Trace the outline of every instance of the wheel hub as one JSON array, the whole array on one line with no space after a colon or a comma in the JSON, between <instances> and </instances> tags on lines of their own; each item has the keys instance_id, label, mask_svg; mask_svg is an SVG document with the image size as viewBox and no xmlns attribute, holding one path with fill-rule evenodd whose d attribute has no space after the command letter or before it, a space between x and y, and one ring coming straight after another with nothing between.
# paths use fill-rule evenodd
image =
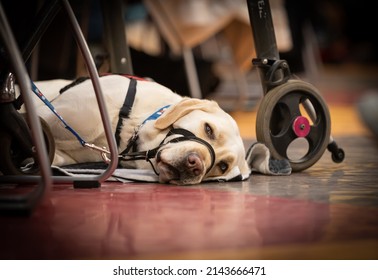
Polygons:
<instances>
[{"instance_id":1,"label":"wheel hub","mask_svg":"<svg viewBox=\"0 0 378 280\"><path fill-rule=\"evenodd\" d=\"M297 116L293 122L292 127L292 128L294 132L297 137L305 137L309 134L310 130L310 125L309 121L306 117L302 116Z\"/></svg>"}]
</instances>

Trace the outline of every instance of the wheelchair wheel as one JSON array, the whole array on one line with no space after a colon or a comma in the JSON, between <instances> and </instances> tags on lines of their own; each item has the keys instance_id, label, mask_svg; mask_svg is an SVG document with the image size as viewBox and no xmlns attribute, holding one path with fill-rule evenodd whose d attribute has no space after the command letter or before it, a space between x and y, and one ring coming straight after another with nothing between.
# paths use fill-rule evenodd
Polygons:
<instances>
[{"instance_id":1,"label":"wheelchair wheel","mask_svg":"<svg viewBox=\"0 0 378 280\"><path fill-rule=\"evenodd\" d=\"M330 117L327 105L315 87L310 84L300 80L290 80L285 83L274 88L265 95L260 104L256 120L256 132L257 140L265 144L271 152L272 157L279 159L288 159L291 165L293 171L301 171L310 167L320 159L326 149L330 139Z\"/></svg>"},{"instance_id":2,"label":"wheelchair wheel","mask_svg":"<svg viewBox=\"0 0 378 280\"><path fill-rule=\"evenodd\" d=\"M35 175L39 174L39 169L38 164L33 157L27 156L22 150L17 143L9 133L5 131L1 131L0 136L0 171L5 175ZM47 124L44 120L40 118L41 125L45 142L49 157L50 163L52 163L54 157L55 149L55 144L53 136Z\"/></svg>"}]
</instances>

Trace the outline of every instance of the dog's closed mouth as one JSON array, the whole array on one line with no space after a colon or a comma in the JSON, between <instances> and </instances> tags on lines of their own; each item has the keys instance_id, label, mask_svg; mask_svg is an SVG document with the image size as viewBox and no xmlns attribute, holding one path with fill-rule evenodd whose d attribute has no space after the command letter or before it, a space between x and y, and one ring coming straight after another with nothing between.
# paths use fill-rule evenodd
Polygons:
<instances>
[{"instance_id":1,"label":"dog's closed mouth","mask_svg":"<svg viewBox=\"0 0 378 280\"><path fill-rule=\"evenodd\" d=\"M156 159L159 175L159 181L162 183L168 183L174 181L179 181L180 177L180 173L178 169L167 163L163 161L162 162L160 151L159 151L156 157Z\"/></svg>"},{"instance_id":2,"label":"dog's closed mouth","mask_svg":"<svg viewBox=\"0 0 378 280\"><path fill-rule=\"evenodd\" d=\"M167 183L173 181L178 181L180 178L180 173L178 169L167 163L161 161L158 163L159 175L159 180L163 183Z\"/></svg>"}]
</instances>

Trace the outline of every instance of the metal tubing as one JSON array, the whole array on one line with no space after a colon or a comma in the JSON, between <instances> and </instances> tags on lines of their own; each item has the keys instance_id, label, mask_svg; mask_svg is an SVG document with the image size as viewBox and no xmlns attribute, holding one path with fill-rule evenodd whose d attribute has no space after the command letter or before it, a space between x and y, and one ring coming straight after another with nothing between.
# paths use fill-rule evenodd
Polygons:
<instances>
[{"instance_id":1,"label":"metal tubing","mask_svg":"<svg viewBox=\"0 0 378 280\"><path fill-rule=\"evenodd\" d=\"M39 183L37 188L27 194L19 195L11 195L4 197L0 197L0 210L5 211L30 211L39 201L46 192L46 190L50 187L52 182L48 156L42 131L40 122L35 109L32 98L29 94L25 94L24 99L25 104L28 114L27 114L30 124L32 137L36 150L41 175L33 179ZM15 74L16 74L21 91L26 93L31 91L30 77L29 78L16 42L9 25L4 11L0 2L0 33L3 39L6 48L10 56L10 60ZM13 180L9 180L10 183Z\"/></svg>"},{"instance_id":2,"label":"metal tubing","mask_svg":"<svg viewBox=\"0 0 378 280\"><path fill-rule=\"evenodd\" d=\"M46 1L40 10L36 15L34 23L31 24L31 28L28 28L31 32L30 36L26 42L20 47L22 52L23 61L27 61L32 53L35 47L47 29L51 22L55 17L61 7L58 0L53 1Z\"/></svg>"},{"instance_id":3,"label":"metal tubing","mask_svg":"<svg viewBox=\"0 0 378 280\"><path fill-rule=\"evenodd\" d=\"M279 54L276 42L276 40L269 1L270 0L247 0L250 21L253 35L254 43L256 54L258 58L263 58L273 60L279 60Z\"/></svg>"},{"instance_id":4,"label":"metal tubing","mask_svg":"<svg viewBox=\"0 0 378 280\"><path fill-rule=\"evenodd\" d=\"M262 65L258 66L259 74L262 85L264 96L272 88L269 85L268 71L270 70L270 65L268 65L268 61L277 61L280 59L276 41L269 0L247 0L247 4L254 43L257 58L262 61ZM276 80L281 80L283 76L282 71L277 71L276 76Z\"/></svg>"},{"instance_id":5,"label":"metal tubing","mask_svg":"<svg viewBox=\"0 0 378 280\"><path fill-rule=\"evenodd\" d=\"M104 173L98 176L88 177L81 179L87 181L92 180L102 182L111 176L117 167L118 163L118 151L110 122L102 92L98 74L92 57L87 44L71 7L67 0L61 0L67 14L76 40L87 66L88 71L91 79L96 96L99 108L100 113L103 123L105 133L111 155L111 161L108 167L104 172ZM62 179L63 182L70 181L78 181L78 178L73 178L73 180L67 180L68 178ZM54 177L54 182L61 182L60 177Z\"/></svg>"},{"instance_id":6,"label":"metal tubing","mask_svg":"<svg viewBox=\"0 0 378 280\"><path fill-rule=\"evenodd\" d=\"M101 175L95 176L81 176L77 177L55 176L51 176L51 171L39 120L30 96L31 88L30 79L25 68L21 55L18 51L17 44L13 37L6 19L5 15L0 2L0 15L1 19L0 26L1 35L5 41L7 50L10 54L10 58L22 92L27 93L23 96L31 127L33 140L36 144L36 151L40 164L41 176L0 176L0 183L39 183L38 187L34 190L27 194L13 196L0 197L0 210L21 210L27 212L33 208L53 182L66 183L85 181L90 181L103 182L112 175L118 164L118 152L105 104L96 68L88 47L72 9L67 0L61 0L62 4L66 11L76 40L86 63L92 82L96 96L111 156L111 161L107 169ZM32 35L34 39L29 40L24 55L28 58L28 53L33 49L33 45L39 41L36 38L41 36L43 32L38 32ZM54 4L52 10L57 10L56 5ZM50 22L52 14L48 17ZM44 24L49 24L45 21Z\"/></svg>"}]
</instances>

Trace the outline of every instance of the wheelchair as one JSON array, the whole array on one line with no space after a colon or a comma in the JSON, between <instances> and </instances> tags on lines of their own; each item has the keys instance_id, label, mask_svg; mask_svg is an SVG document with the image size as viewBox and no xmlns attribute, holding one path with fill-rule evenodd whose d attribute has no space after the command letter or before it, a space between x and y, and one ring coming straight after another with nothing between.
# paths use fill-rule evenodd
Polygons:
<instances>
[{"instance_id":1,"label":"wheelchair","mask_svg":"<svg viewBox=\"0 0 378 280\"><path fill-rule=\"evenodd\" d=\"M67 0L46 1L38 13L29 38L23 46L17 46L0 2L0 30L4 48L0 48L0 57L3 66L0 71L0 183L29 184L37 181L38 185L30 194L22 195L0 196L0 210L30 212L52 184L58 182L90 185L86 183L101 182L107 179L114 171L118 164L117 149L99 84L97 71L72 9ZM72 178L52 176L50 168L54 155L55 147L54 140L47 124L38 118L29 95L31 91L30 79L24 65L30 56L34 48L61 7L65 10L78 45L85 60L94 87L108 142L111 159L107 170L101 175L90 178ZM247 0L248 9L257 57L251 63L258 68L264 95L258 110L256 122L256 130L257 140L265 144L275 159L288 159L294 171L302 171L316 163L327 149L332 153L333 162L342 162L345 156L344 151L338 147L331 135L331 124L329 111L323 97L314 86L295 77L290 72L289 62L280 59L276 43L270 7L268 0ZM293 158L288 153L289 146L299 139L306 140L307 148L303 155ZM20 96L15 98L15 80L20 86ZM24 102L27 109L26 117L18 111Z\"/></svg>"},{"instance_id":2,"label":"wheelchair","mask_svg":"<svg viewBox=\"0 0 378 280\"><path fill-rule=\"evenodd\" d=\"M1 38L0 59L0 153L1 160L0 167L0 184L7 186L7 195L0 195L0 213L11 213L30 214L41 199L54 183L69 183L79 187L98 186L112 175L118 164L118 152L102 93L96 67L77 20L68 0L55 0L44 2L29 27L30 33L25 42L21 46L16 42L5 12L0 2L0 34ZM93 176L79 176L74 178L65 176L51 176L51 166L55 149L54 139L46 123L38 118L31 95L32 89L32 83L25 66L35 47L54 18L61 9L66 13L72 32L83 58L93 85L107 141L110 157L108 167L102 174ZM29 188L30 192L9 191L21 185ZM15 87L16 81L20 89L20 95L16 98ZM20 114L19 110L24 103L27 115ZM115 4L121 1L110 1L109 5Z\"/></svg>"},{"instance_id":3,"label":"wheelchair","mask_svg":"<svg viewBox=\"0 0 378 280\"><path fill-rule=\"evenodd\" d=\"M303 81L291 74L288 62L280 59L277 47L271 13L270 5L268 0L247 0L248 9L256 53L257 57L252 62L258 69L264 95L258 109L256 120L256 136L258 141L264 143L269 149L273 157L277 159L288 159L294 172L304 170L315 164L322 156L327 148L331 152L333 161L338 164L344 160L345 153L336 143L331 135L331 124L329 111L326 103L317 89L311 84ZM301 140L301 153L292 154L290 147Z\"/></svg>"}]
</instances>

